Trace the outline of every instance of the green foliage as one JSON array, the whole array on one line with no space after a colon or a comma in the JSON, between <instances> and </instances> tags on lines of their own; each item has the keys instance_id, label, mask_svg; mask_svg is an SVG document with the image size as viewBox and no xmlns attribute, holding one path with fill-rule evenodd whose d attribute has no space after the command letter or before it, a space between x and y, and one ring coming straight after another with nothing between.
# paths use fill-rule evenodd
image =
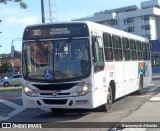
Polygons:
<instances>
[{"instance_id":1,"label":"green foliage","mask_svg":"<svg viewBox=\"0 0 160 131\"><path fill-rule=\"evenodd\" d=\"M0 53L0 58L3 58L7 56L7 54L3 54L5 53L1 54Z\"/></svg>"},{"instance_id":2,"label":"green foliage","mask_svg":"<svg viewBox=\"0 0 160 131\"><path fill-rule=\"evenodd\" d=\"M15 2L19 3L20 7L24 9L28 8L27 7L27 5L24 1L23 3L23 0L0 0L0 3L4 3L5 5L9 2Z\"/></svg>"},{"instance_id":3,"label":"green foliage","mask_svg":"<svg viewBox=\"0 0 160 131\"><path fill-rule=\"evenodd\" d=\"M5 62L1 64L0 69L0 73L6 73L11 72L11 68L12 68L11 64L9 62Z\"/></svg>"}]
</instances>

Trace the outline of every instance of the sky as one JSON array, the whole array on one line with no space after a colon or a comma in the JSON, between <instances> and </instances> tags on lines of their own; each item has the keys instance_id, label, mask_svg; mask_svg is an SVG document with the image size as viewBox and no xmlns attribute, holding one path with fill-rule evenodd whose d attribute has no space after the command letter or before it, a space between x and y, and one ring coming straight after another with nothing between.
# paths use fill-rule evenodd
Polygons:
<instances>
[{"instance_id":1,"label":"sky","mask_svg":"<svg viewBox=\"0 0 160 131\"><path fill-rule=\"evenodd\" d=\"M4 53L8 53L7 54L11 52L11 47L12 43L15 47L15 50L21 51L22 45L22 40L23 32L26 26L28 25L37 24L41 23L41 0L22 0L27 3L28 7L27 9L21 9L18 4L14 2L9 2L6 6L2 3L0 3L0 20L3 20L0 24L0 35L0 45L2 45L2 47L0 47L0 54ZM61 22L70 21L74 19L86 17L95 15L94 14L94 13L106 10L118 8L126 6L136 5L140 5L140 3L145 1L147 0L50 0L52 4L52 10L54 13L54 17L53 22ZM47 2L48 2L48 0L44 0L45 8L45 18L49 18ZM46 23L49 22L46 19Z\"/></svg>"}]
</instances>

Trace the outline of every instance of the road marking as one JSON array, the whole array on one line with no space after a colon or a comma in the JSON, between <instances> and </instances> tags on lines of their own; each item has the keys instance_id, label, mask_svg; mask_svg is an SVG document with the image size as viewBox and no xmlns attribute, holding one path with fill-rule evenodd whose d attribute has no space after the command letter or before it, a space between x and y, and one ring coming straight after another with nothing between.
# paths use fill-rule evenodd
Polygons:
<instances>
[{"instance_id":1,"label":"road marking","mask_svg":"<svg viewBox=\"0 0 160 131\"><path fill-rule=\"evenodd\" d=\"M153 97L148 101L151 102L159 102L160 101L160 97Z\"/></svg>"},{"instance_id":2,"label":"road marking","mask_svg":"<svg viewBox=\"0 0 160 131\"><path fill-rule=\"evenodd\" d=\"M12 102L6 100L0 99L0 102L15 109L21 108L20 107L20 106Z\"/></svg>"},{"instance_id":3,"label":"road marking","mask_svg":"<svg viewBox=\"0 0 160 131\"><path fill-rule=\"evenodd\" d=\"M5 116L0 116L0 121L8 120L10 118L21 112L25 109L23 106L20 106L12 102L6 100L0 99L0 102L6 105L15 109L15 110L11 112Z\"/></svg>"},{"instance_id":4,"label":"road marking","mask_svg":"<svg viewBox=\"0 0 160 131\"><path fill-rule=\"evenodd\" d=\"M22 105L19 109L15 110L8 114L8 118L9 117L8 119L12 117L21 112L25 109Z\"/></svg>"},{"instance_id":5,"label":"road marking","mask_svg":"<svg viewBox=\"0 0 160 131\"><path fill-rule=\"evenodd\" d=\"M39 108L42 110L46 112L51 112L51 109L49 108Z\"/></svg>"},{"instance_id":6,"label":"road marking","mask_svg":"<svg viewBox=\"0 0 160 131\"><path fill-rule=\"evenodd\" d=\"M147 91L151 92L155 91L158 87L159 89L160 85L157 85L155 86Z\"/></svg>"},{"instance_id":7,"label":"road marking","mask_svg":"<svg viewBox=\"0 0 160 131\"><path fill-rule=\"evenodd\" d=\"M15 97L17 98L13 98L16 99L22 99L22 97Z\"/></svg>"}]
</instances>

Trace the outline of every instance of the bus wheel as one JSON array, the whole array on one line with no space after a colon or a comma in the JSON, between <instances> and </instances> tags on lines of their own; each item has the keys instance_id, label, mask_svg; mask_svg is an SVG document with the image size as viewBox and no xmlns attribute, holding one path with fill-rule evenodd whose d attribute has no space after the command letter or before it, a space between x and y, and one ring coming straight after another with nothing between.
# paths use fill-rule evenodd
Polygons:
<instances>
[{"instance_id":1,"label":"bus wheel","mask_svg":"<svg viewBox=\"0 0 160 131\"><path fill-rule=\"evenodd\" d=\"M139 82L139 90L137 92L138 95L142 95L143 91L143 77L141 75Z\"/></svg>"},{"instance_id":2,"label":"bus wheel","mask_svg":"<svg viewBox=\"0 0 160 131\"><path fill-rule=\"evenodd\" d=\"M101 106L101 110L103 111L107 111L108 112L112 105L113 99L113 95L111 86L109 86L108 89L107 99L107 103Z\"/></svg>"}]
</instances>

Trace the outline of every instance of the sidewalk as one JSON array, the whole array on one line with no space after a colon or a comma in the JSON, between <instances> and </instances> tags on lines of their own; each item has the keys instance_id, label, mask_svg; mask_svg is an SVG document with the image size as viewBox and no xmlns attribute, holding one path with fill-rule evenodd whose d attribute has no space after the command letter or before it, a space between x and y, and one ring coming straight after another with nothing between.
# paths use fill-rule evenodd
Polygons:
<instances>
[{"instance_id":1,"label":"sidewalk","mask_svg":"<svg viewBox=\"0 0 160 131\"><path fill-rule=\"evenodd\" d=\"M124 122L160 122L160 93L158 93L158 94L154 96L140 108L133 113L133 114L123 121Z\"/></svg>"}]
</instances>

